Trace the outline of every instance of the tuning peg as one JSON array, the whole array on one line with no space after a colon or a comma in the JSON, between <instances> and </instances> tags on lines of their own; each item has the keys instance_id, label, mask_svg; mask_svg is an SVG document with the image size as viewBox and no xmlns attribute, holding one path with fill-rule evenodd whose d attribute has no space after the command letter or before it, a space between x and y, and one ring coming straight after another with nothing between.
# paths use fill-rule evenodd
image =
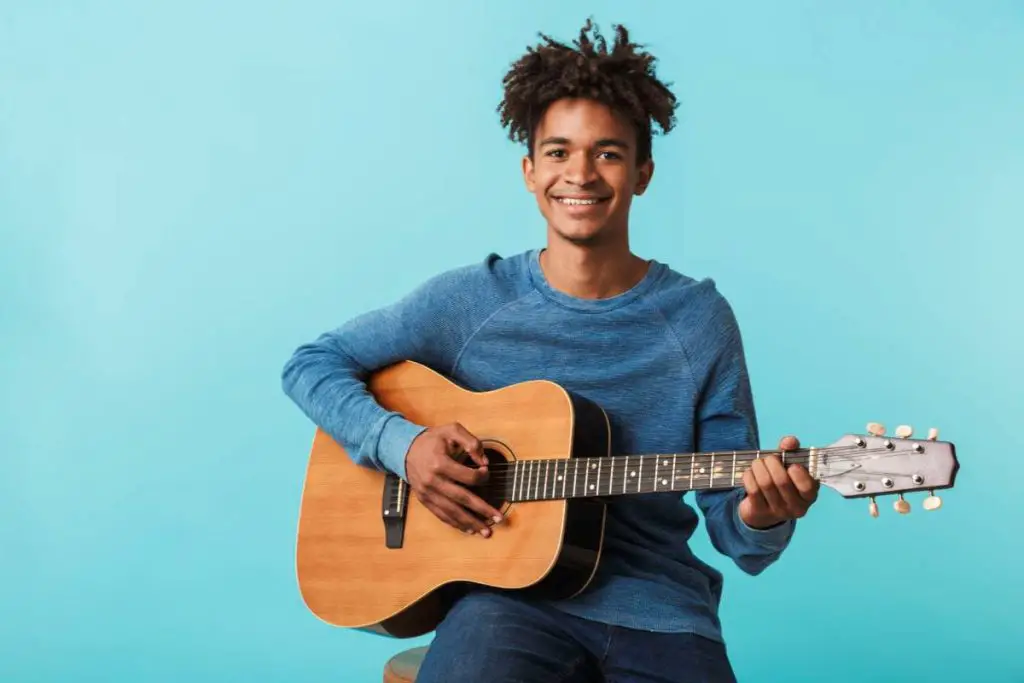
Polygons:
<instances>
[{"instance_id":1,"label":"tuning peg","mask_svg":"<svg viewBox=\"0 0 1024 683\"><path fill-rule=\"evenodd\" d=\"M929 431L927 439L935 441L938 437L938 429L932 427Z\"/></svg>"},{"instance_id":2,"label":"tuning peg","mask_svg":"<svg viewBox=\"0 0 1024 683\"><path fill-rule=\"evenodd\" d=\"M913 428L908 425L900 425L896 430L895 434L900 438L909 438L913 433Z\"/></svg>"},{"instance_id":3,"label":"tuning peg","mask_svg":"<svg viewBox=\"0 0 1024 683\"><path fill-rule=\"evenodd\" d=\"M930 511L936 510L940 508L942 504L942 501L940 497L934 495L934 491L929 491L929 495L923 502L922 506L925 510Z\"/></svg>"},{"instance_id":4,"label":"tuning peg","mask_svg":"<svg viewBox=\"0 0 1024 683\"><path fill-rule=\"evenodd\" d=\"M875 436L881 436L885 434L885 429L884 425L876 422L870 422L866 428L867 432Z\"/></svg>"},{"instance_id":5,"label":"tuning peg","mask_svg":"<svg viewBox=\"0 0 1024 683\"><path fill-rule=\"evenodd\" d=\"M872 518L877 518L879 515L879 511L878 506L873 495L870 497L869 512Z\"/></svg>"},{"instance_id":6,"label":"tuning peg","mask_svg":"<svg viewBox=\"0 0 1024 683\"><path fill-rule=\"evenodd\" d=\"M909 514L911 510L909 502L904 499L903 494L899 494L898 499L894 503L894 508L898 513L903 514Z\"/></svg>"}]
</instances>

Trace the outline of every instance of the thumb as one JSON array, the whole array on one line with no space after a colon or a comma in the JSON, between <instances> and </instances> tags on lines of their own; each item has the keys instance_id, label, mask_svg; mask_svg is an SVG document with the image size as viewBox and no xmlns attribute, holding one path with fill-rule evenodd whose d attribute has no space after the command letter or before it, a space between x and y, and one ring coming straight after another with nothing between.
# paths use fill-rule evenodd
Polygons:
<instances>
[{"instance_id":1,"label":"thumb","mask_svg":"<svg viewBox=\"0 0 1024 683\"><path fill-rule=\"evenodd\" d=\"M780 440L779 445L779 450L794 450L800 448L800 443L796 436L791 435L787 435Z\"/></svg>"},{"instance_id":2,"label":"thumb","mask_svg":"<svg viewBox=\"0 0 1024 683\"><path fill-rule=\"evenodd\" d=\"M468 454L473 461L481 467L485 467L488 463L483 451L483 447L480 441L460 424L454 423L448 437L457 445Z\"/></svg>"}]
</instances>

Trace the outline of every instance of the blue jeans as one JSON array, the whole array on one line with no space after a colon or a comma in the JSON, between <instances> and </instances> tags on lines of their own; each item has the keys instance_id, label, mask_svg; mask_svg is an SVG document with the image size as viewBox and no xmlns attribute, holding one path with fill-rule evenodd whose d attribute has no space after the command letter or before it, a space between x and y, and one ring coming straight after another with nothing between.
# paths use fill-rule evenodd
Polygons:
<instances>
[{"instance_id":1,"label":"blue jeans","mask_svg":"<svg viewBox=\"0 0 1024 683\"><path fill-rule=\"evenodd\" d=\"M469 593L458 601L438 628L417 678L417 683L631 683L736 683L724 644L695 634L657 633L620 628L578 618L513 595L483 591Z\"/></svg>"}]
</instances>

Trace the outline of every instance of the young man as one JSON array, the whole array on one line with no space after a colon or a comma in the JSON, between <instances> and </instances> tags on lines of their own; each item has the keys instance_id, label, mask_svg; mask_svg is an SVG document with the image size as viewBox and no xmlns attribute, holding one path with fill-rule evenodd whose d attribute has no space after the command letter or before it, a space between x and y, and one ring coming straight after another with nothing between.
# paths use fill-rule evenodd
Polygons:
<instances>
[{"instance_id":1,"label":"young man","mask_svg":"<svg viewBox=\"0 0 1024 683\"><path fill-rule=\"evenodd\" d=\"M629 250L629 216L632 197L642 195L653 178L652 122L666 132L674 126L675 97L653 74L654 58L633 44L621 26L612 50L588 20L573 48L547 38L517 61L504 79L505 93L499 111L512 139L528 144L522 173L547 225L546 247L505 258L493 254L480 263L439 274L393 305L363 315L299 348L283 370L283 389L309 417L342 444L359 464L398 473L437 518L482 539L501 533L500 514L465 489L486 476L486 464L476 437L457 424L424 427L383 409L365 390L365 378L377 369L406 358L424 363L471 390L487 390L544 377L597 402L610 416L616 453L719 451L758 448L758 431L739 329L731 308L710 279L694 280L657 261L641 259ZM699 521L694 509L676 493L614 498L609 505L605 544L597 575L588 590L565 602L529 601L521 595L476 589L458 601L438 629L417 682L502 681L733 681L717 611L722 589L722 575L691 552L687 542ZM735 491L699 492L691 498L703 510L712 544L747 573L757 574L774 562L792 537L795 522L815 500L819 489L805 469L769 457L755 461ZM461 447L481 466L478 470L459 464L450 456ZM779 448L797 448L797 439L787 436Z\"/></svg>"}]
</instances>

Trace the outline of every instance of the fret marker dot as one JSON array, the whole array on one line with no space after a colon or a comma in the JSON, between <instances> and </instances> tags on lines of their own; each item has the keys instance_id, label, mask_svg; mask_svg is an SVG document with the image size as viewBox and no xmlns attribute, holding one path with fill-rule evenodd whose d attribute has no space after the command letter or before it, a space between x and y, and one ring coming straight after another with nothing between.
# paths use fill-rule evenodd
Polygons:
<instances>
[{"instance_id":1,"label":"fret marker dot","mask_svg":"<svg viewBox=\"0 0 1024 683\"><path fill-rule=\"evenodd\" d=\"M563 478L562 475L558 475L557 477L557 481L562 481Z\"/></svg>"},{"instance_id":2,"label":"fret marker dot","mask_svg":"<svg viewBox=\"0 0 1024 683\"><path fill-rule=\"evenodd\" d=\"M636 476L636 472L634 471L633 470L630 474L631 477L635 477Z\"/></svg>"},{"instance_id":3,"label":"fret marker dot","mask_svg":"<svg viewBox=\"0 0 1024 683\"><path fill-rule=\"evenodd\" d=\"M596 485L592 484L589 486L590 490L594 490Z\"/></svg>"},{"instance_id":4,"label":"fret marker dot","mask_svg":"<svg viewBox=\"0 0 1024 683\"><path fill-rule=\"evenodd\" d=\"M591 464L591 469L596 469L597 465L595 464Z\"/></svg>"},{"instance_id":5,"label":"fret marker dot","mask_svg":"<svg viewBox=\"0 0 1024 683\"><path fill-rule=\"evenodd\" d=\"M704 474L705 472L705 468L702 467L698 469L700 474Z\"/></svg>"},{"instance_id":6,"label":"fret marker dot","mask_svg":"<svg viewBox=\"0 0 1024 683\"><path fill-rule=\"evenodd\" d=\"M669 462L666 460L661 464L664 466L668 466Z\"/></svg>"},{"instance_id":7,"label":"fret marker dot","mask_svg":"<svg viewBox=\"0 0 1024 683\"><path fill-rule=\"evenodd\" d=\"M661 483L664 485L666 485L668 484L668 480L666 479L662 479Z\"/></svg>"}]
</instances>

